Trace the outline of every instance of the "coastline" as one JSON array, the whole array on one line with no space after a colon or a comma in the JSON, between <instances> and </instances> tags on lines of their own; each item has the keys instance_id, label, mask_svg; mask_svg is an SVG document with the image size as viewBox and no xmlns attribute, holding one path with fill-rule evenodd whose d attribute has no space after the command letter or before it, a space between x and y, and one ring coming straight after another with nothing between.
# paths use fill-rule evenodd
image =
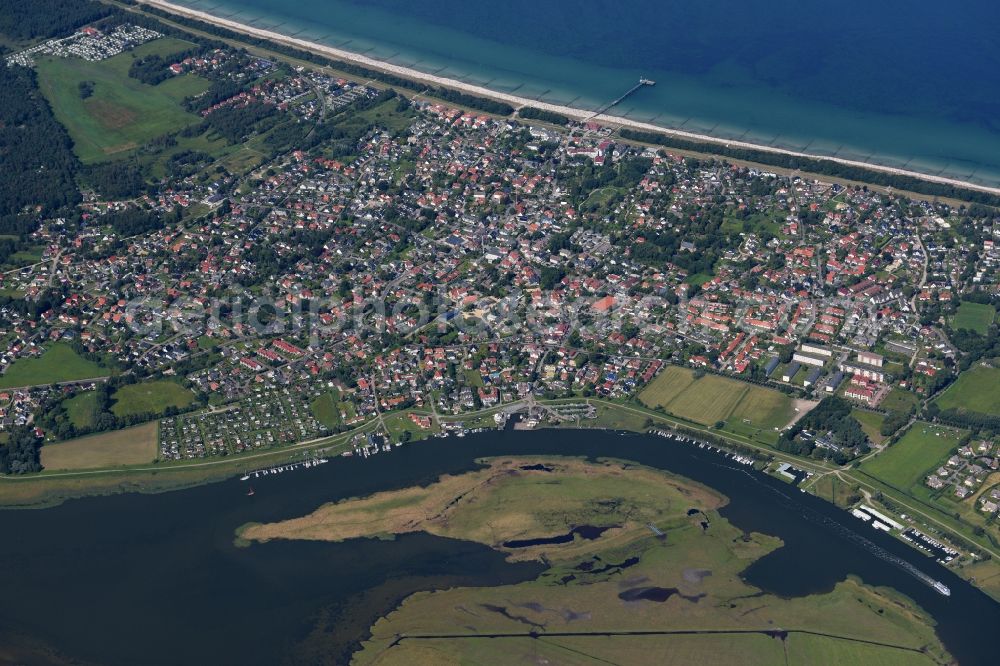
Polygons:
<instances>
[{"instance_id":1,"label":"coastline","mask_svg":"<svg viewBox=\"0 0 1000 666\"><path fill-rule=\"evenodd\" d=\"M569 106L549 103L498 91L387 62L349 51L259 28L163 0L135 0L140 5L148 5L167 12L287 46L304 50L414 80L508 103L516 108L529 106L564 115L578 121L589 120L608 126L658 133L674 138L731 148L746 149L799 158L828 161L847 166L868 169L897 176L904 176L940 184L1000 195L1000 188L957 179L883 165L877 163L813 154L744 141L726 139L662 126L603 113L595 115L590 111Z\"/></svg>"}]
</instances>

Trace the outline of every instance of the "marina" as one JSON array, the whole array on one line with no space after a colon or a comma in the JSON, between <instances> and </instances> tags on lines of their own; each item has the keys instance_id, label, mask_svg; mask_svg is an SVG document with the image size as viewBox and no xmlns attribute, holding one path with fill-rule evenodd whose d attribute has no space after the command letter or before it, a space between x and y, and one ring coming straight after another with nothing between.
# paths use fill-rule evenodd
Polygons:
<instances>
[{"instance_id":1,"label":"marina","mask_svg":"<svg viewBox=\"0 0 1000 666\"><path fill-rule=\"evenodd\" d=\"M309 469L330 462L325 458L313 458L308 460L246 472L240 478L241 481L248 481L252 479L264 478L269 476L276 475L301 469Z\"/></svg>"}]
</instances>

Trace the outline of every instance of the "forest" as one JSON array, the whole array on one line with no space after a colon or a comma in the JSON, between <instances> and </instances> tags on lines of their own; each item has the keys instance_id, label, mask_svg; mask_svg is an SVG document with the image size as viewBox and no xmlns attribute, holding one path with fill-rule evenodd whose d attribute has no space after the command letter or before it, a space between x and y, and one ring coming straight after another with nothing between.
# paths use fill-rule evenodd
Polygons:
<instances>
[{"instance_id":1,"label":"forest","mask_svg":"<svg viewBox=\"0 0 1000 666\"><path fill-rule=\"evenodd\" d=\"M56 121L47 102L39 91L34 71L19 67L0 67L0 172L4 174L18 174L18 178L5 178L0 184L0 234L24 235L34 229L39 213L46 215L77 203L80 197L73 179L77 161L72 151L72 142L63 126ZM27 210L28 206L34 207L30 215Z\"/></svg>"},{"instance_id":2,"label":"forest","mask_svg":"<svg viewBox=\"0 0 1000 666\"><path fill-rule=\"evenodd\" d=\"M13 427L9 432L9 438L6 444L0 447L0 473L7 474L19 474L40 471L39 448L42 440L36 436L33 426L26 425Z\"/></svg>"},{"instance_id":3,"label":"forest","mask_svg":"<svg viewBox=\"0 0 1000 666\"><path fill-rule=\"evenodd\" d=\"M56 37L68 35L79 27L111 15L116 9L103 3L90 0L0 0L0 33L16 41Z\"/></svg>"},{"instance_id":4,"label":"forest","mask_svg":"<svg viewBox=\"0 0 1000 666\"><path fill-rule=\"evenodd\" d=\"M842 398L835 396L831 396L826 398L813 409L782 434L777 445L779 450L802 455L810 455L817 447L816 441L829 435L839 450L832 451L831 457L839 464L844 464L857 455L869 452L868 439L859 422L853 417L851 404ZM799 436L809 432L809 436Z\"/></svg>"}]
</instances>

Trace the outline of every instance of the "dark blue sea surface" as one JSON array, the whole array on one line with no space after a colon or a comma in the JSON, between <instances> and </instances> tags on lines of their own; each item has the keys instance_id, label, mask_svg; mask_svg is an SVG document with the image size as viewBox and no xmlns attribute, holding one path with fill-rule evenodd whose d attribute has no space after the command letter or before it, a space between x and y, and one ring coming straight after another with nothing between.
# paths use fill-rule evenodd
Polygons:
<instances>
[{"instance_id":1,"label":"dark blue sea surface","mask_svg":"<svg viewBox=\"0 0 1000 666\"><path fill-rule=\"evenodd\" d=\"M949 3L914 0L820 2L816 0L757 0L698 2L690 0L508 0L497 4L461 0L173 0L179 4L429 72L556 103L595 109L620 95L642 76L657 80L655 88L645 88L614 109L614 113L664 126L826 155L863 160L1000 186L1000 46L995 32L1000 23L1000 3L972 0Z\"/></svg>"}]
</instances>

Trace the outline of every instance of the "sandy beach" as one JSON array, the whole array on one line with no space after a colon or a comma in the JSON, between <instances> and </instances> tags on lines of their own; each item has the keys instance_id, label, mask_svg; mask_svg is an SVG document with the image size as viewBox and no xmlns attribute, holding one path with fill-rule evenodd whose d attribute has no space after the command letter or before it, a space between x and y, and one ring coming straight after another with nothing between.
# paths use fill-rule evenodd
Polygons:
<instances>
[{"instance_id":1,"label":"sandy beach","mask_svg":"<svg viewBox=\"0 0 1000 666\"><path fill-rule=\"evenodd\" d=\"M154 6L171 13L191 18L277 43L321 54L331 58L355 63L363 66L436 86L443 86L471 94L505 102L515 107L529 106L555 112L577 120L589 120L605 125L659 133L677 138L729 147L757 150L790 156L826 160L841 164L970 189L1000 195L1000 187L992 187L951 178L886 166L880 164L812 154L748 142L721 138L679 130L606 114L595 115L587 110L549 103L505 93L393 64L348 51L262 29L161 0L136 0L141 4Z\"/></svg>"}]
</instances>

